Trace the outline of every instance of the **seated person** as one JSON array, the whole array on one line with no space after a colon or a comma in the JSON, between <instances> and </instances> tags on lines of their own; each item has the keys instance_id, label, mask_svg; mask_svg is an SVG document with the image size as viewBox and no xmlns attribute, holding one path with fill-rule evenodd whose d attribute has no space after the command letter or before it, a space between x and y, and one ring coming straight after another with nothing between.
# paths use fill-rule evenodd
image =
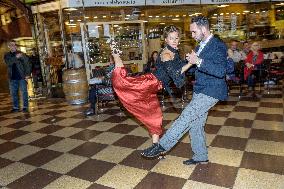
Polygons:
<instances>
[{"instance_id":1,"label":"seated person","mask_svg":"<svg viewBox=\"0 0 284 189\"><path fill-rule=\"evenodd\" d=\"M97 94L100 95L104 95L104 99L102 100L113 100L113 95L114 91L113 91L111 79L112 73L114 69L114 62L113 57L114 56L110 55L110 59L109 66L107 67L105 71L104 76L98 77L97 77L90 79L89 83L93 85L95 85L90 88L89 93L89 97L90 107L85 113L86 116L90 116L95 114L96 112ZM102 86L103 84L103 87L98 87L98 86ZM111 95L106 95L109 94Z\"/></svg>"},{"instance_id":2,"label":"seated person","mask_svg":"<svg viewBox=\"0 0 284 189\"><path fill-rule=\"evenodd\" d=\"M158 55L158 51L153 51L149 60L146 65L144 69L144 73L150 73L154 71L155 71L156 68L155 65L157 61Z\"/></svg>"},{"instance_id":3,"label":"seated person","mask_svg":"<svg viewBox=\"0 0 284 189\"><path fill-rule=\"evenodd\" d=\"M261 71L261 65L264 59L264 55L262 51L259 49L261 49L260 45L256 42L254 42L251 46L251 50L247 57L245 61L244 74L244 80L246 80L249 88L249 90L252 94L252 96L255 96L254 90L255 82L255 80L254 82L257 73L259 73L256 71Z\"/></svg>"}]
</instances>

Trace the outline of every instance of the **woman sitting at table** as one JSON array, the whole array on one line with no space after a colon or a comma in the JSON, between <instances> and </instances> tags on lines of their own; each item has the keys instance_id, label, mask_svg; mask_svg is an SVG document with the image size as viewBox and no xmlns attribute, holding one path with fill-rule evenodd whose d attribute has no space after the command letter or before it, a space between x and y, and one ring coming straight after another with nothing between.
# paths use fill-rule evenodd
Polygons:
<instances>
[{"instance_id":1,"label":"woman sitting at table","mask_svg":"<svg viewBox=\"0 0 284 189\"><path fill-rule=\"evenodd\" d=\"M254 89L255 85L255 80L256 76L261 77L261 65L264 59L264 55L262 51L259 49L261 49L260 45L256 42L253 42L251 46L251 51L249 52L245 61L244 74L244 80L246 80L250 91L252 96L255 97Z\"/></svg>"}]
</instances>

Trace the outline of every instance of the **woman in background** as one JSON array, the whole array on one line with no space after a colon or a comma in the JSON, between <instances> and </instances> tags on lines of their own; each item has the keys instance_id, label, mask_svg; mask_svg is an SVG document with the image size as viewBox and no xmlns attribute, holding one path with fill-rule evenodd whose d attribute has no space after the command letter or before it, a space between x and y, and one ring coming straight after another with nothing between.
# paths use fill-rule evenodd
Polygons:
<instances>
[{"instance_id":1,"label":"woman in background","mask_svg":"<svg viewBox=\"0 0 284 189\"><path fill-rule=\"evenodd\" d=\"M261 65L264 59L264 55L262 51L259 49L261 49L260 45L256 42L253 42L251 46L251 50L248 54L246 60L245 58L244 76L244 80L247 80L247 83L252 96L255 97L254 89L255 85L255 78L259 72L260 73L261 73ZM261 77L261 75L260 74L257 76Z\"/></svg>"},{"instance_id":2,"label":"woman in background","mask_svg":"<svg viewBox=\"0 0 284 189\"><path fill-rule=\"evenodd\" d=\"M158 51L153 51L151 54L151 56L149 60L146 65L145 70L144 68L144 73L151 73L155 71L156 67L156 65L155 67L157 61L158 55Z\"/></svg>"}]
</instances>

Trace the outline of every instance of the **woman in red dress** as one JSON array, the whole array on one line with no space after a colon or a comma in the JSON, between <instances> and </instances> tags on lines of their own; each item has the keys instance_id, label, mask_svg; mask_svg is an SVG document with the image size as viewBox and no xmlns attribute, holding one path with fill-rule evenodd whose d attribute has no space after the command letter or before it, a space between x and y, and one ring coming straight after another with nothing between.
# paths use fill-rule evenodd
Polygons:
<instances>
[{"instance_id":1,"label":"woman in red dress","mask_svg":"<svg viewBox=\"0 0 284 189\"><path fill-rule=\"evenodd\" d=\"M167 26L164 31L166 46L159 54L155 72L133 77L128 75L126 70L120 57L120 51L114 47L116 43L112 42L111 46L115 63L115 69L112 75L112 81L113 87L119 99L126 109L145 125L152 137L152 142L157 143L162 132L162 112L159 100L157 96L157 92L164 87L169 93L169 83L172 79L178 88L183 87L185 76L184 72L192 65L186 63L188 61L182 61L179 56L177 49L179 43L180 37L179 29L174 26Z\"/></svg>"}]
</instances>

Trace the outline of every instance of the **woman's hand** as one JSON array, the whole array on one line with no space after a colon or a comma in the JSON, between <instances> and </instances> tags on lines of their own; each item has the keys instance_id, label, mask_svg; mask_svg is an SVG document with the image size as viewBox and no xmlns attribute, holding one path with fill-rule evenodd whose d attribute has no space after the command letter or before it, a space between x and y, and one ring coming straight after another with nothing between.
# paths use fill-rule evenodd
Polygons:
<instances>
[{"instance_id":1,"label":"woman's hand","mask_svg":"<svg viewBox=\"0 0 284 189\"><path fill-rule=\"evenodd\" d=\"M250 63L247 63L245 64L248 69L249 67L249 69L254 67L254 65Z\"/></svg>"},{"instance_id":2,"label":"woman's hand","mask_svg":"<svg viewBox=\"0 0 284 189\"><path fill-rule=\"evenodd\" d=\"M167 49L166 49L162 51L160 57L161 57L161 61L164 62L169 61L174 59L174 53Z\"/></svg>"}]
</instances>

